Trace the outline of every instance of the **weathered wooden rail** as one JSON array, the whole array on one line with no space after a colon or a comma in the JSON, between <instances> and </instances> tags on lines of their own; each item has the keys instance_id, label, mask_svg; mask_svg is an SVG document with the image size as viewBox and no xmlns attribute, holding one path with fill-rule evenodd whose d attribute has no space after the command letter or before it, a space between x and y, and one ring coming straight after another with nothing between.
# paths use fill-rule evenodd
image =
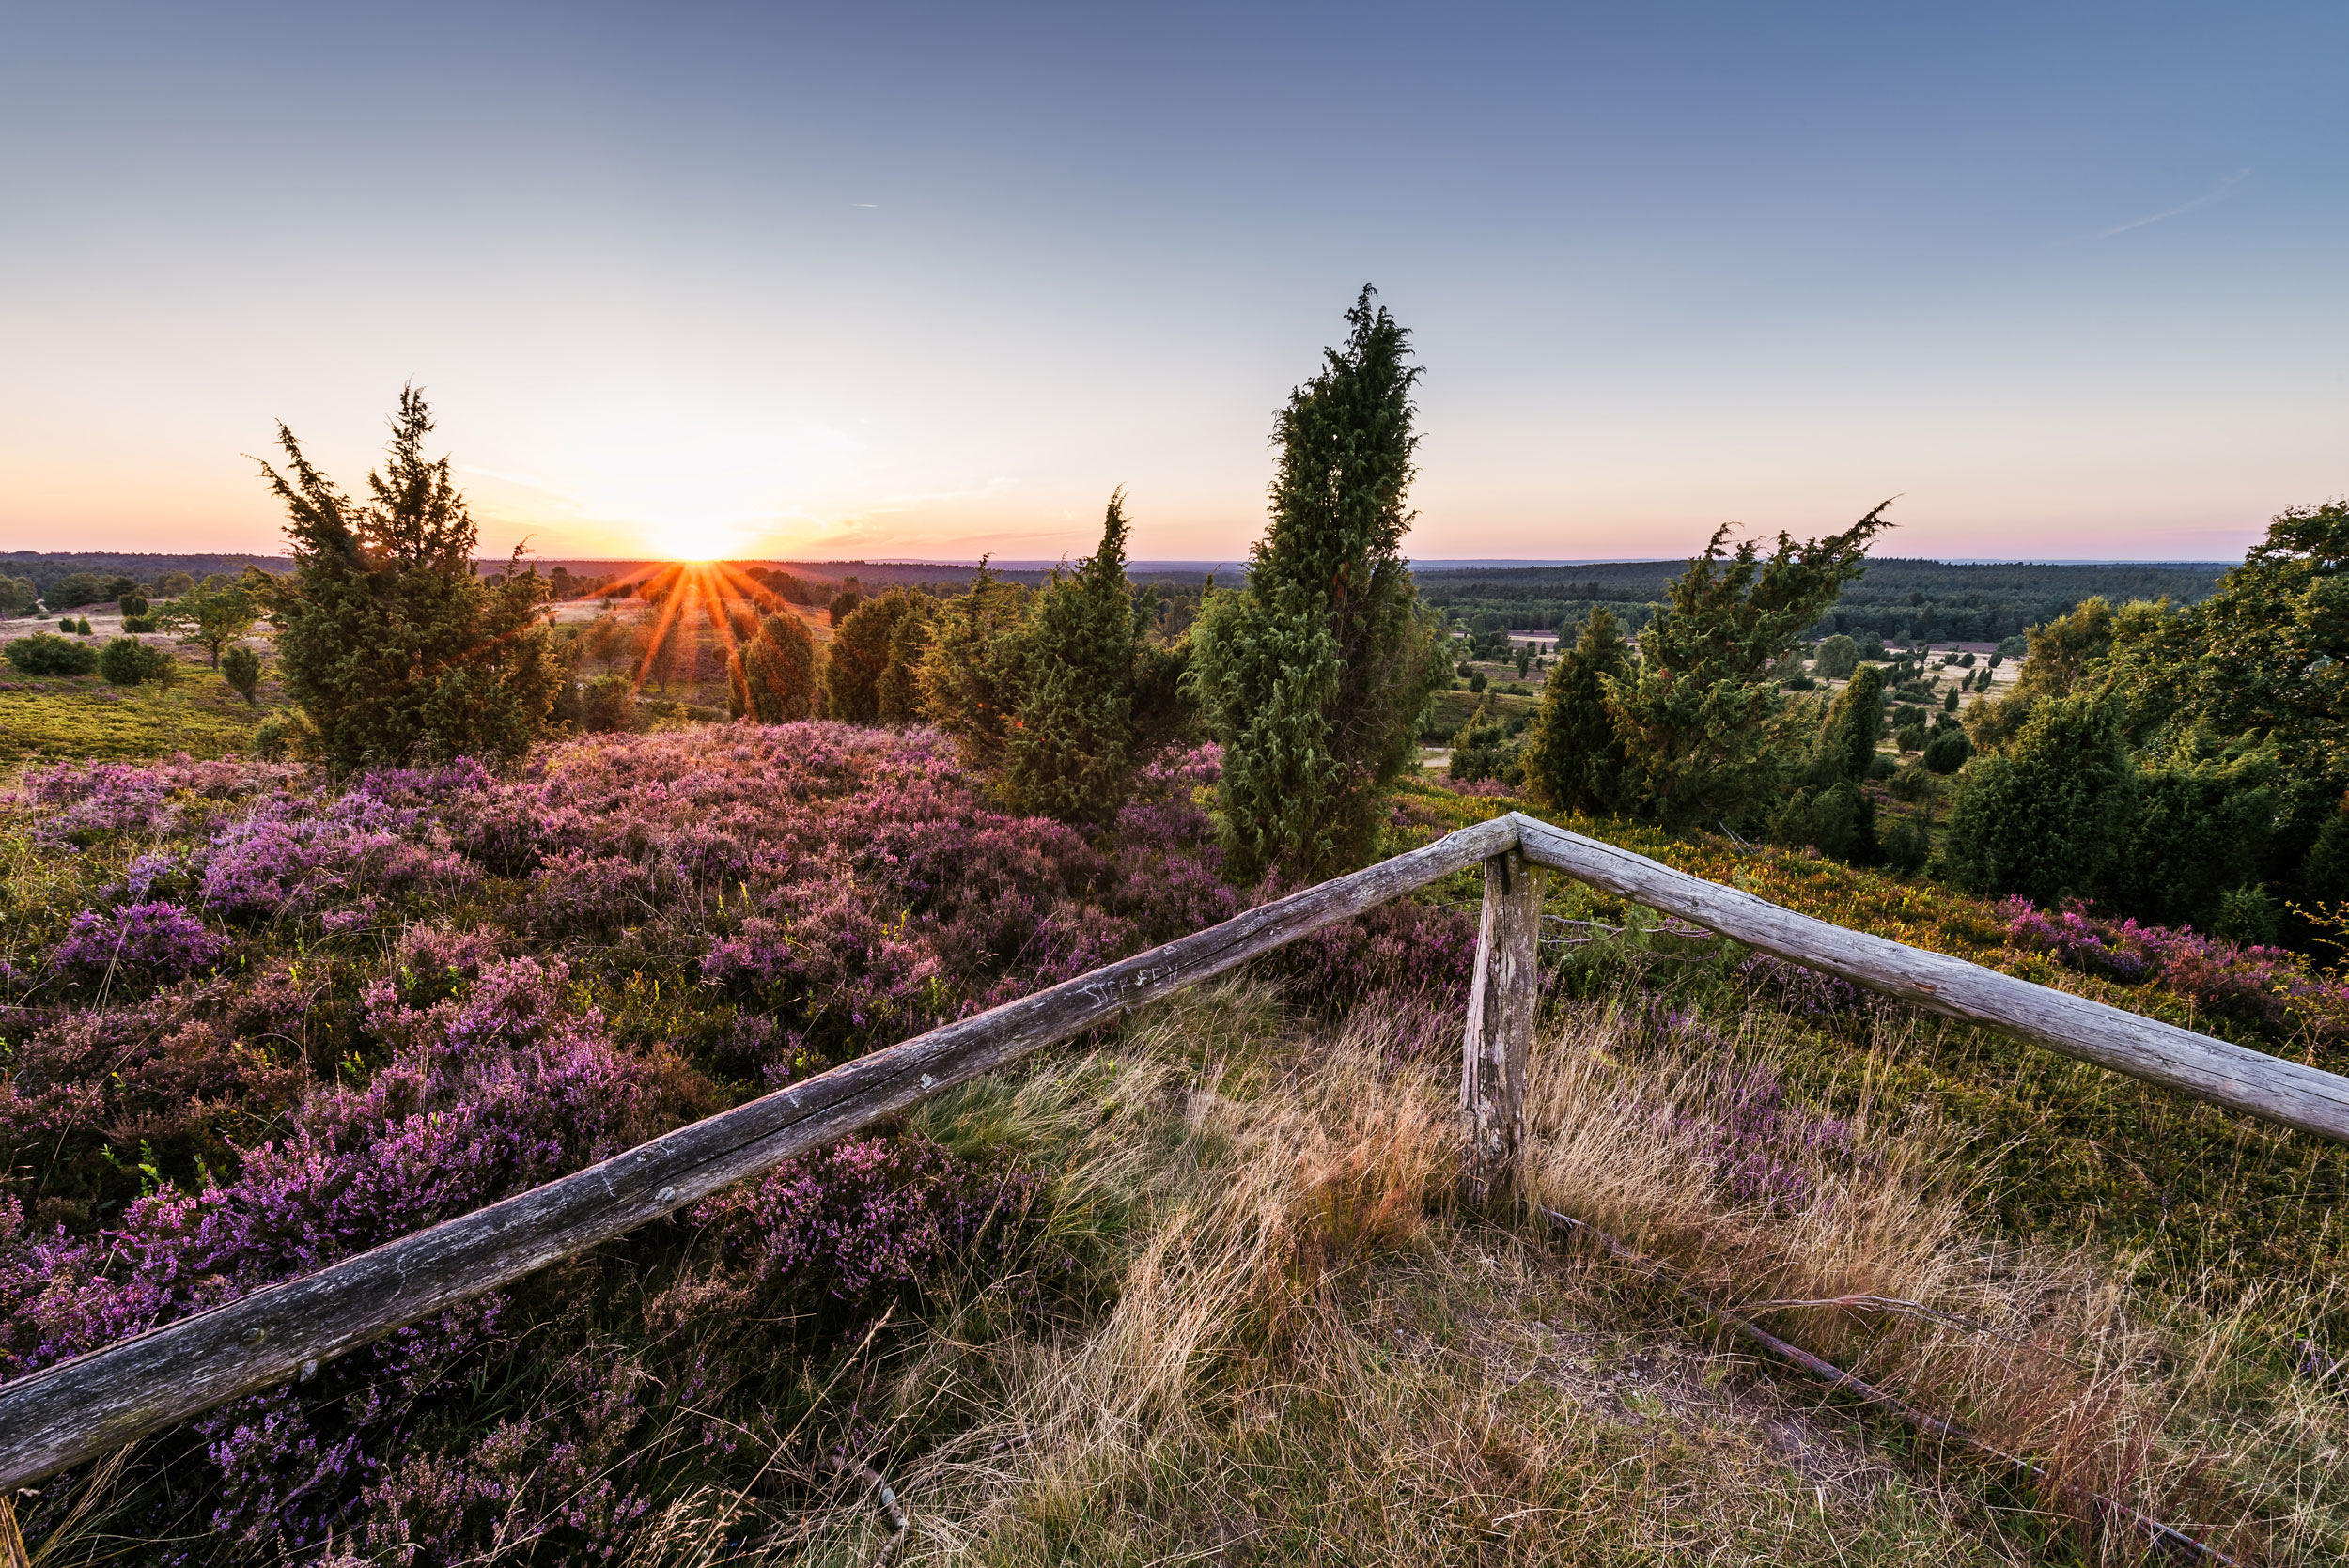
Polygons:
<instances>
[{"instance_id":1,"label":"weathered wooden rail","mask_svg":"<svg viewBox=\"0 0 2349 1568\"><path fill-rule=\"evenodd\" d=\"M1469 1180L1486 1188L1505 1179L1519 1143L1527 1060L1537 999L1542 868L1550 868L1771 954L1918 1005L2329 1139L2349 1143L2349 1080L1939 955L1843 929L1514 812L975 1017L957 1021L660 1138L579 1172L292 1280L0 1386L0 1496L245 1393L285 1381L319 1363L634 1228L1111 1017L1239 966L1291 940L1470 866L1484 865L1486 893L1466 1029L1462 1098L1471 1135Z\"/></svg>"}]
</instances>

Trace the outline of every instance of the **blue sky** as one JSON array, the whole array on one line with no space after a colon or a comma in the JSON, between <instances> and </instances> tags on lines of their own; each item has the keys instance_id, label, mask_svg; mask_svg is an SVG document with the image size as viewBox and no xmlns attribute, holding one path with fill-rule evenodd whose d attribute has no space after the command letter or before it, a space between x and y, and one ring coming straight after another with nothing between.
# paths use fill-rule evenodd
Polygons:
<instances>
[{"instance_id":1,"label":"blue sky","mask_svg":"<svg viewBox=\"0 0 2349 1568\"><path fill-rule=\"evenodd\" d=\"M526 533L549 553L1049 556L1087 547L1111 488L1128 486L1139 556L1230 558L1262 527L1270 416L1368 280L1412 330L1426 368L1417 553L1565 558L1686 553L1719 521L1820 532L1898 492L1896 553L2182 559L2236 554L2279 507L2349 492L2349 140L2338 110L2349 8L2313 7L758 8L16 8L0 29L0 538L12 548L272 548L278 523L248 464L283 417L348 485L360 482L398 385L425 384L492 547Z\"/></svg>"}]
</instances>

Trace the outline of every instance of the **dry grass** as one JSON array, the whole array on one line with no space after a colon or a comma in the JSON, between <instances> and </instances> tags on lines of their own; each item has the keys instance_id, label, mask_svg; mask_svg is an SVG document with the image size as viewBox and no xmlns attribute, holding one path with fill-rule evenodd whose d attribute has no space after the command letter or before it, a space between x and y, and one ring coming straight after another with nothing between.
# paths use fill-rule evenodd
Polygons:
<instances>
[{"instance_id":1,"label":"dry grass","mask_svg":"<svg viewBox=\"0 0 2349 1568\"><path fill-rule=\"evenodd\" d=\"M2144 1543L2080 1506L2097 1491L2202 1533L2246 1562L2336 1562L2349 1547L2344 1391L2279 1373L2251 1305L2202 1319L2155 1316L2122 1285L2128 1261L1992 1241L1967 1219L1964 1152L1908 1108L1861 1110L1828 1137L1790 1106L1770 1137L1727 1140L1784 1047L1775 1017L1754 1014L1728 1046L1671 1046L1604 1007L1554 1014L1535 1052L1524 1196L1604 1227L1728 1304L1876 1296L1924 1311L1770 1310L1770 1327L2050 1466L2069 1491L2040 1498L1962 1454L1937 1452L1790 1371L1741 1355L1635 1268L1553 1242L1542 1226L1457 1208L1456 1012L1384 1005L1336 1030L1302 1025L1265 987L1235 983L1194 993L1132 1022L1114 1042L940 1096L914 1114L920 1131L952 1146L1013 1151L1054 1185L1043 1255L1082 1260L1076 1281L1039 1300L1029 1280L970 1286L809 1369L788 1429L736 1434L766 1465L748 1487L686 1483L635 1538L635 1563L1210 1563L1965 1564L2139 1560ZM1740 1199L1723 1159L1759 1142L1800 1179ZM900 1534L876 1491L884 1481L908 1523Z\"/></svg>"},{"instance_id":2,"label":"dry grass","mask_svg":"<svg viewBox=\"0 0 2349 1568\"><path fill-rule=\"evenodd\" d=\"M973 1302L869 1379L865 1455L882 1467L910 1513L894 1561L1020 1565L1057 1562L2006 1562L2138 1560L2144 1544L2123 1527L2099 1527L2080 1500L2097 1491L2211 1534L2245 1561L2330 1562L2341 1551L2343 1420L2339 1399L2260 1375L2243 1313L2185 1328L2147 1319L2099 1258L1992 1244L1967 1225L1959 1161L1905 1116L1894 1139L1863 1110L1842 1145L1784 1150L1807 1184L1802 1202L1738 1200L1719 1177L1718 1138L1778 1048L1762 1017L1729 1060L1638 1047L1623 1018L1603 1009L1557 1017L1535 1060L1527 1196L1603 1225L1732 1303L1875 1295L1948 1315L1780 1309L1771 1327L2047 1463L2072 1491L2051 1498L2019 1493L1992 1468L1919 1448L1880 1420L1832 1405L1802 1377L1739 1357L1618 1263L1558 1250L1532 1229L1453 1208L1459 1139L1449 1055L1419 1049L1452 1022L1397 1008L1321 1035L1296 1027L1262 991L1232 986L1163 1010L1107 1054L1040 1070L1012 1093L934 1108L934 1134L1024 1141L1060 1170L1069 1225L1117 1214L1114 1300L1090 1318L1036 1330ZM718 1497L680 1504L646 1560L871 1561L893 1543L867 1480L848 1478L753 1530Z\"/></svg>"}]
</instances>

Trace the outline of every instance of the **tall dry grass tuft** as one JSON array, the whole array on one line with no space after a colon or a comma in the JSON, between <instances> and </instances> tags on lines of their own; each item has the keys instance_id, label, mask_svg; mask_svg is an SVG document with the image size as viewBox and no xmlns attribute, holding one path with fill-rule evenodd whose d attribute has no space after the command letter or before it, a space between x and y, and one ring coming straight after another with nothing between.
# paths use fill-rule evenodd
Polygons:
<instances>
[{"instance_id":1,"label":"tall dry grass tuft","mask_svg":"<svg viewBox=\"0 0 2349 1568\"><path fill-rule=\"evenodd\" d=\"M1595 1224L1676 1270L1707 1297L2043 1467L2075 1546L2097 1560L2134 1560L2151 1548L2144 1536L2095 1506L2098 1496L2187 1528L2245 1560L2320 1561L2341 1548L2345 1472L2341 1409L2294 1398L2245 1404L2244 1368L2263 1358L2253 1324L2275 1319L2250 1299L2189 1328L2128 1288L2138 1260L1987 1238L1967 1210L1969 1171L1954 1133L1922 1121L1909 1106L1889 1118L1862 1089L1848 1115L1806 1112L1787 1091L1795 1044L1779 1016L1750 1011L1735 1034L1656 1029L1654 1013L1614 1005L1569 1012L1532 1053L1524 1185L1529 1200ZM2310 1462L2332 1453L2336 1470L2320 1479Z\"/></svg>"}]
</instances>

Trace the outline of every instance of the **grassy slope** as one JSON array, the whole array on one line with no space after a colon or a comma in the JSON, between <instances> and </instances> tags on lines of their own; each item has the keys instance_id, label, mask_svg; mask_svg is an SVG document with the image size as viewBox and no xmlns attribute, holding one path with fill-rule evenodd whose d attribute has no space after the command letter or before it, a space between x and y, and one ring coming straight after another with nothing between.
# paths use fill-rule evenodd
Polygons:
<instances>
[{"instance_id":1,"label":"grassy slope","mask_svg":"<svg viewBox=\"0 0 2349 1568\"><path fill-rule=\"evenodd\" d=\"M1270 991L1240 983L1192 995L1137 1018L1112 1043L941 1097L912 1118L928 1136L1055 1172L1056 1231L1093 1260L1087 1309L1040 1315L998 1286L944 1300L903 1336L818 1369L831 1389L768 1457L778 1503L747 1489L680 1492L646 1560L711 1560L723 1542L759 1561L872 1562L886 1541L868 1487L810 1460L839 1431L881 1468L911 1514L898 1561L996 1564L1211 1562L1663 1564L1698 1561L1924 1565L2069 1560L2129 1545L1831 1402L1804 1381L1728 1352L1618 1264L1564 1250L1523 1224L1454 1208L1448 1010L1388 1006L1337 1027L1289 1015ZM2244 1382L2240 1334L2180 1358L2188 1330L2153 1320L2084 1254L2004 1249L1971 1228L1949 1185L1960 1163L1864 1119L1843 1160L1792 1153L1816 1185L1809 1203L1770 1208L1725 1193L1699 1152L1750 1079L1786 1058L1766 1019L1734 1061L1645 1046L1620 1012L1568 1005L1545 1023L1531 1101L1534 1196L1595 1218L1735 1301L1863 1291L1908 1295L1963 1313L1985 1331L1784 1311L1776 1326L2060 1463L2079 1480L2278 1561L2325 1561L2344 1545L2342 1477L2321 1457L2345 1436L2341 1409Z\"/></svg>"},{"instance_id":2,"label":"grassy slope","mask_svg":"<svg viewBox=\"0 0 2349 1568\"><path fill-rule=\"evenodd\" d=\"M97 675L37 678L0 665L0 769L40 760L81 759L132 762L184 753L201 760L245 750L266 708L268 690L262 691L263 707L249 706L210 667L183 661L183 676L176 686L114 687Z\"/></svg>"},{"instance_id":3,"label":"grassy slope","mask_svg":"<svg viewBox=\"0 0 2349 1568\"><path fill-rule=\"evenodd\" d=\"M2349 1151L1990 1034L1900 1009L1825 1020L1807 1032L1807 1075L1822 1093L1847 1098L1861 1093L1908 1107L1917 1120L1959 1128L1983 1176L1972 1202L2013 1237L2050 1236L2119 1250L2139 1258L2143 1279L2223 1283L2235 1294L2267 1292L2307 1305L2296 1322L2279 1308L2277 1333L2349 1333L2349 1307L2321 1287L2349 1272ZM1797 910L2198 1029L2232 1034L2259 1048L2305 1054L2199 1016L2190 1001L2150 986L2126 986L2063 969L2046 957L2008 946L1992 902L1787 850L1742 847L1710 835L1685 842L1631 823L1582 819L1566 825ZM1695 1001L1728 1001L1727 965L1657 966L1634 946L1585 954L1565 984L1595 995L1640 972L1669 982ZM1428 784L1405 790L1427 834L1510 808L1512 800L1465 797ZM1551 912L1637 924L1640 912L1579 886L1552 884Z\"/></svg>"}]
</instances>

